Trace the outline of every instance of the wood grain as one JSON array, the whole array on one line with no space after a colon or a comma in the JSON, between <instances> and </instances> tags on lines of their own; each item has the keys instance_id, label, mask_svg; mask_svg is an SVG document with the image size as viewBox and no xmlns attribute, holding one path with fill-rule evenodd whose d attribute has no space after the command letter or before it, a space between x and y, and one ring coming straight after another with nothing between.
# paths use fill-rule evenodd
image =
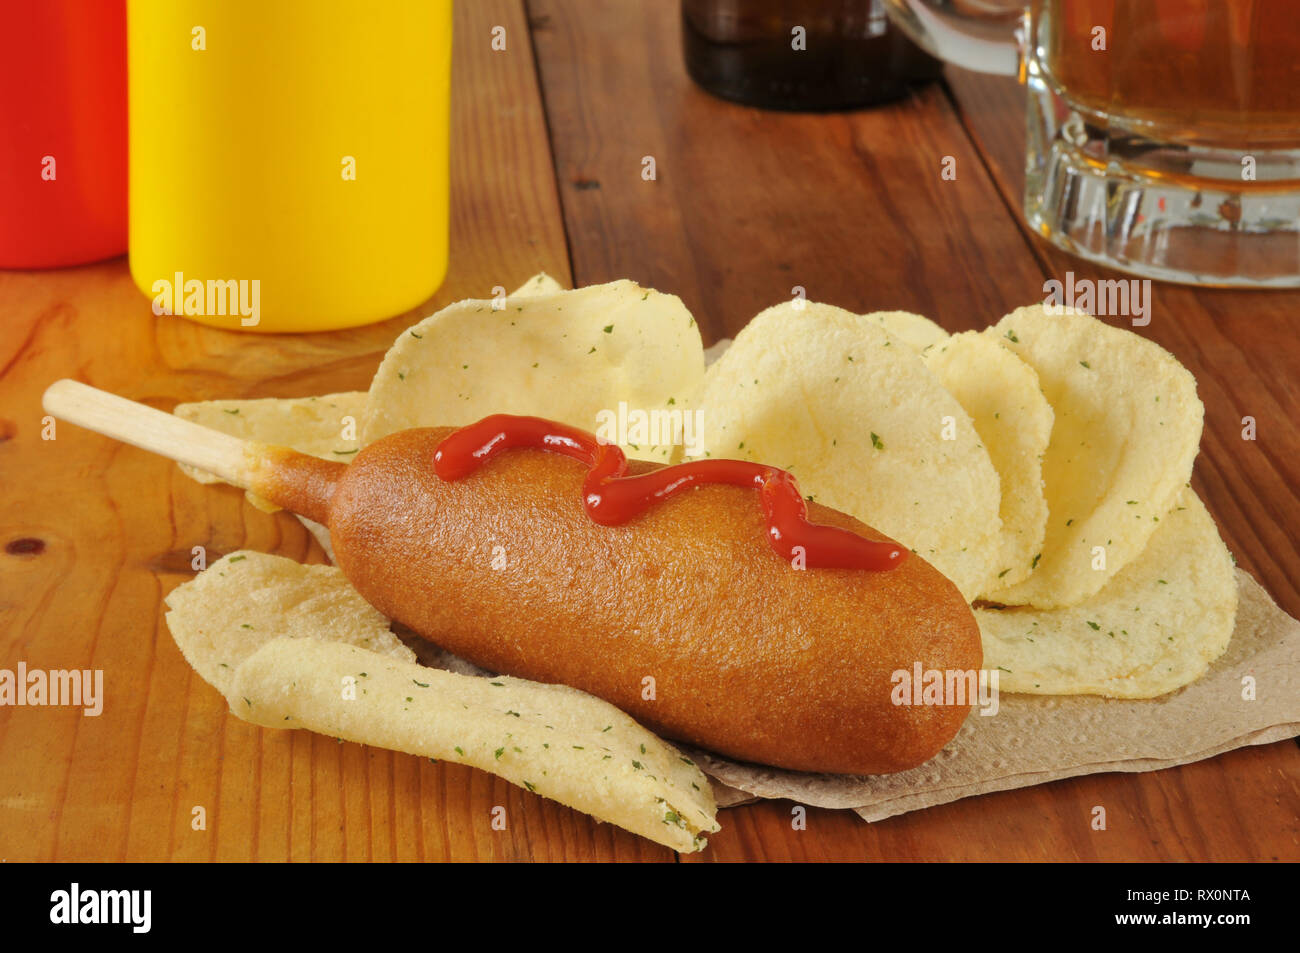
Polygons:
<instances>
[{"instance_id":1,"label":"wood grain","mask_svg":"<svg viewBox=\"0 0 1300 953\"><path fill-rule=\"evenodd\" d=\"M802 114L767 112L715 99L690 83L682 65L675 4L587 4L577 0L532 0L530 8L576 281L587 284L626 276L680 296L699 322L707 341L737 332L758 310L791 297L796 284L811 298L857 311L906 309L933 316L952 330L975 327L1041 295L1042 272L985 173L981 158L954 116L941 86L929 86L907 101L886 108L848 113ZM944 156L957 159L958 182L940 180ZM641 180L644 156L656 159L656 180Z\"/></svg>"},{"instance_id":2,"label":"wood grain","mask_svg":"<svg viewBox=\"0 0 1300 953\"><path fill-rule=\"evenodd\" d=\"M0 707L0 860L672 860L671 852L480 773L302 733L262 731L228 716L223 699L189 670L161 619L161 599L190 575L191 546L204 545L210 558L243 546L319 563L324 556L294 518L256 512L235 489L199 486L161 459L61 423L54 441L41 440L40 392L55 379L69 376L166 410L178 401L220 397L295 396L366 387L384 349L417 317L454 300L514 286L540 269L568 282L567 252L526 20L519 0L478 0L457 5L452 136L452 257L448 280L431 301L386 323L349 331L306 336L240 335L151 314L150 302L133 287L123 259L65 271L0 273L0 474L0 667L103 669L107 700L99 718L64 708ZM508 828L493 832L489 813L495 804L507 808ZM506 27L507 51L491 50L491 29ZM207 829L191 829L193 807L206 808Z\"/></svg>"},{"instance_id":3,"label":"wood grain","mask_svg":"<svg viewBox=\"0 0 1300 953\"><path fill-rule=\"evenodd\" d=\"M803 287L809 297L857 310L904 308L930 314L951 330L984 326L1014 306L1041 299L1045 276L1096 272L1040 243L1019 221L1024 109L1016 85L958 73L887 109L816 116L766 113L715 100L691 85L681 65L675 4L532 0L526 21L521 0L478 0L457 5L454 77L452 259L447 283L429 303L380 326L306 337L237 335L153 315L120 261L56 272L0 274L0 668L103 668L109 700L99 719L65 709L0 708L0 860L673 860L670 852L481 773L297 732L272 733L241 723L183 661L161 619L161 598L189 576L192 545L216 555L242 546L318 562L324 555L294 519L254 511L235 489L198 486L165 461L68 426L43 442L39 392L64 375L167 409L182 399L299 395L366 387L383 349L416 316L455 299L513 285L538 269L583 284L627 276L682 296L710 339L735 333L755 312ZM1153 774L1093 776L976 798L869 825L847 812L809 810L807 830L792 830L790 801L728 809L702 860L1300 860L1300 753L1286 742ZM1299 613L1300 434L1293 418L1300 365L1292 296L1210 292L1158 285L1151 335L1196 372L1208 417L1196 482L1238 558L1293 615ZM1259 420L1260 440L1244 445L1238 419L1249 412ZM1109 831L1090 830L1092 806L1107 807ZM510 827L492 832L488 811L505 805ZM507 51L491 51L490 30L506 27ZM939 179L944 156L957 160L957 180ZM207 830L191 829L193 806L207 808ZM654 157L657 178L642 179L643 157Z\"/></svg>"},{"instance_id":4,"label":"wood grain","mask_svg":"<svg viewBox=\"0 0 1300 953\"><path fill-rule=\"evenodd\" d=\"M819 115L770 113L717 100L690 84L681 63L675 4L592 5L573 0L533 0L529 2L576 281L581 284L625 276L682 296L709 339L736 333L753 314L804 287L808 297L857 311L905 309L927 314L952 331L986 326L1016 306L1043 300L1043 281L1073 269L1078 277L1102 277L1097 269L1058 253L1029 233L1019 215L1024 161L1024 100L1015 82L949 70L947 84L925 87L904 103L868 111ZM1153 774L1092 776L963 801L871 825L843 812L811 811L807 832L791 830L790 802L728 809L704 859L1203 860L1300 859L1300 755L1290 741ZM1194 481L1238 559L1291 614L1300 614L1300 428L1292 412L1300 397L1296 295L1211 291L1156 284L1153 324L1142 330L1194 371L1207 410L1205 435ZM1107 806L1110 831L1093 832L1088 825L1092 805ZM1259 420L1260 440L1241 441L1241 416ZM641 158L655 156L657 179L641 181ZM956 159L956 180L940 179L941 162Z\"/></svg>"}]
</instances>

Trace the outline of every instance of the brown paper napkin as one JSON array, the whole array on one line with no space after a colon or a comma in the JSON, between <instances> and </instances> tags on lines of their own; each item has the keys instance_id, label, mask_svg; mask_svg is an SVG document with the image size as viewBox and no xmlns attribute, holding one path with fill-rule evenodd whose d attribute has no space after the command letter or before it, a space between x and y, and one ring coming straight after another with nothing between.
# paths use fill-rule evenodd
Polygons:
<instances>
[{"instance_id":1,"label":"brown paper napkin","mask_svg":"<svg viewBox=\"0 0 1300 953\"><path fill-rule=\"evenodd\" d=\"M1239 608L1233 637L1227 651L1200 680L1174 693L1152 700L1123 700L1084 696L1003 695L997 715L983 717L974 709L956 738L936 757L922 767L892 775L851 776L798 773L731 761L703 751L686 749L714 780L720 807L760 798L786 798L813 806L853 809L869 822L979 794L1029 786L1078 775L1118 771L1150 771L1195 761L1248 745L1270 743L1300 734L1300 622L1284 613L1249 575L1238 569ZM1245 676L1255 678L1255 700L1243 699Z\"/></svg>"}]
</instances>

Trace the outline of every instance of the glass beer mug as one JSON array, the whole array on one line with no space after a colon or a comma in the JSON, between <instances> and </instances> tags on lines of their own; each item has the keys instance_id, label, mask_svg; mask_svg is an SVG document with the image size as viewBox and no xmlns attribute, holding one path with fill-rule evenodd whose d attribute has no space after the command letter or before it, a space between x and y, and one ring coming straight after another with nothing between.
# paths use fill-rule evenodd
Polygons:
<instances>
[{"instance_id":1,"label":"glass beer mug","mask_svg":"<svg viewBox=\"0 0 1300 953\"><path fill-rule=\"evenodd\" d=\"M887 0L891 17L925 49L959 66L990 73L1019 74L1029 91L1025 212L1029 226L1054 244L1087 260L1146 277L1214 286L1300 288L1300 17L1294 0L1035 0L1027 5L1011 0Z\"/></svg>"}]
</instances>

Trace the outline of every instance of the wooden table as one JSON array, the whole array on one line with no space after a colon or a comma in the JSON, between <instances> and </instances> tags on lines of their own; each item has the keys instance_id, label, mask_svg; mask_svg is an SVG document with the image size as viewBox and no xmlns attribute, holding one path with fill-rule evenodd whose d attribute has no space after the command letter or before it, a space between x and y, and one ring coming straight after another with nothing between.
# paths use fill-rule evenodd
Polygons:
<instances>
[{"instance_id":1,"label":"wooden table","mask_svg":"<svg viewBox=\"0 0 1300 953\"><path fill-rule=\"evenodd\" d=\"M220 554L242 546L322 562L323 553L292 517L255 511L235 489L198 486L162 460L66 425L43 441L39 395L50 381L67 375L166 409L182 399L301 395L366 387L381 354L403 326L447 302L511 286L541 268L575 286L625 277L680 295L710 340L737 332L752 315L803 285L809 297L857 311L904 308L932 316L951 331L987 326L1013 307L1042 299L1047 276L1102 277L1030 236L1019 214L1024 131L1022 94L1014 82L956 72L905 102L872 111L824 115L772 114L717 101L691 85L682 69L675 3L478 0L457 5L451 264L447 282L429 303L388 323L347 332L299 337L236 335L153 314L120 260L64 271L0 274L0 667L103 668L108 698L101 718L66 709L0 708L0 860L675 860L671 852L481 773L298 732L268 733L227 715L225 702L184 663L162 621L161 598L189 576L192 545ZM1223 860L1300 859L1300 754L1291 740L1157 773L1096 775L962 801L869 826L849 812L810 810L807 831L790 830L788 803L771 802L728 810L702 859ZM1207 417L1195 481L1237 558L1291 615L1300 615L1300 335L1296 295L1207 291L1156 284L1150 335L1196 373ZM1106 805L1109 831L1090 830L1090 809ZM1241 416L1257 418L1259 440L1240 440ZM510 827L492 831L489 810L504 804ZM507 51L490 49L493 26L506 27ZM193 807L206 808L207 830L191 830ZM654 156L658 178L642 180L642 157ZM956 158L956 180L940 178L944 156Z\"/></svg>"}]
</instances>

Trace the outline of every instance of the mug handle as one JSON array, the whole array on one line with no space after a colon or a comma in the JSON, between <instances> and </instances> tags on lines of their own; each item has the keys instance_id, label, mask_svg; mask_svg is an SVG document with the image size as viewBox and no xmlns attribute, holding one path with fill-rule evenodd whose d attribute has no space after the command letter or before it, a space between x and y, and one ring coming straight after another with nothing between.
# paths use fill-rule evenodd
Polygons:
<instances>
[{"instance_id":1,"label":"mug handle","mask_svg":"<svg viewBox=\"0 0 1300 953\"><path fill-rule=\"evenodd\" d=\"M1023 77L1023 53L1029 5L1021 0L884 0L890 20L928 53L952 64L979 72Z\"/></svg>"}]
</instances>

